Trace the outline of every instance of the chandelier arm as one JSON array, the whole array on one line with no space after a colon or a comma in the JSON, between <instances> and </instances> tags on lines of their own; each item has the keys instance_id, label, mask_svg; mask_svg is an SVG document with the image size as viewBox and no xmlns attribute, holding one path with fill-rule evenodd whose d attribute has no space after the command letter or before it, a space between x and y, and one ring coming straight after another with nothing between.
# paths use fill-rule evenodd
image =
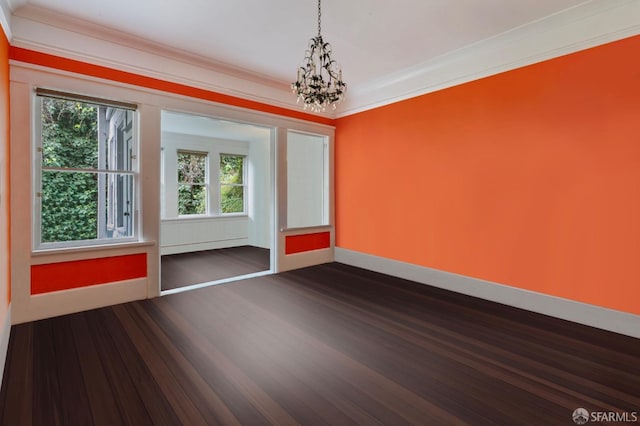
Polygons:
<instances>
[{"instance_id":1,"label":"chandelier arm","mask_svg":"<svg viewBox=\"0 0 640 426\"><path fill-rule=\"evenodd\" d=\"M318 35L309 40L309 48L305 52L303 63L297 70L297 80L290 85L296 95L298 103L302 101L305 110L309 108L315 112L324 111L329 104L334 110L337 104L343 100L347 85L342 80L342 72L337 62L331 58L332 50L331 45L323 40L321 33L321 0L318 0Z\"/></svg>"}]
</instances>

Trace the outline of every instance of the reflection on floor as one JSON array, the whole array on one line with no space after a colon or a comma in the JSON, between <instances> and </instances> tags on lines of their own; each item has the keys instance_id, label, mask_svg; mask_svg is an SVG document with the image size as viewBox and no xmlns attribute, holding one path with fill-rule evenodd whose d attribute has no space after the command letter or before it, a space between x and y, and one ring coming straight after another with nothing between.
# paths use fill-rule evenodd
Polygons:
<instances>
[{"instance_id":1,"label":"reflection on floor","mask_svg":"<svg viewBox=\"0 0 640 426\"><path fill-rule=\"evenodd\" d=\"M162 290L168 290L195 284L213 281L269 270L270 266L270 249L249 246L237 247L161 256L161 282Z\"/></svg>"}]
</instances>

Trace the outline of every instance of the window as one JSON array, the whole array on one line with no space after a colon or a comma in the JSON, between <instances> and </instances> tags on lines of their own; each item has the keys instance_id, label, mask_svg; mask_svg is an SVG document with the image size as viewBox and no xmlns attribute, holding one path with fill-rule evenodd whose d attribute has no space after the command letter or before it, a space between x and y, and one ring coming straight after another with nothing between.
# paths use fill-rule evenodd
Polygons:
<instances>
[{"instance_id":1,"label":"window","mask_svg":"<svg viewBox=\"0 0 640 426\"><path fill-rule=\"evenodd\" d=\"M207 136L186 133L180 128L181 132L162 131L162 144L161 219L166 220L184 219L200 221L225 216L248 214L249 209L249 186L247 178L250 174L249 142L235 140L229 141ZM197 129L193 132L205 133L207 129Z\"/></svg>"},{"instance_id":2,"label":"window","mask_svg":"<svg viewBox=\"0 0 640 426\"><path fill-rule=\"evenodd\" d=\"M208 161L208 155L205 153L201 153L178 151L177 158L178 188L178 215L201 215L207 213L207 197L208 191L206 166Z\"/></svg>"},{"instance_id":3,"label":"window","mask_svg":"<svg viewBox=\"0 0 640 426\"><path fill-rule=\"evenodd\" d=\"M222 214L235 213L241 213L245 212L245 191L244 184L245 180L244 171L245 156L226 154L220 154L220 174L219 178L220 186L220 211Z\"/></svg>"},{"instance_id":4,"label":"window","mask_svg":"<svg viewBox=\"0 0 640 426\"><path fill-rule=\"evenodd\" d=\"M37 247L66 246L114 242L135 239L135 204L136 172L134 167L136 150L134 121L135 115L134 105L107 102L45 90L38 90L37 102L39 126L36 141L36 207L34 236Z\"/></svg>"}]
</instances>

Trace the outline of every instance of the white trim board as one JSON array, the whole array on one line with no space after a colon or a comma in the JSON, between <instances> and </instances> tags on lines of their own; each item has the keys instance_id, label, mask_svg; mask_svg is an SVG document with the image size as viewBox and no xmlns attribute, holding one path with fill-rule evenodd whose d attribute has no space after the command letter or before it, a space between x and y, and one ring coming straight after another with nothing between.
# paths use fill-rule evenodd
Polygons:
<instances>
[{"instance_id":1,"label":"white trim board","mask_svg":"<svg viewBox=\"0 0 640 426\"><path fill-rule=\"evenodd\" d=\"M147 298L147 277L136 279L89 286L28 296L28 300L22 304L20 312L16 311L12 321L16 324L27 322L110 306Z\"/></svg>"},{"instance_id":2,"label":"white trim board","mask_svg":"<svg viewBox=\"0 0 640 426\"><path fill-rule=\"evenodd\" d=\"M405 279L443 289L562 319L585 325L602 329L633 337L640 338L640 316L558 297L447 272L341 248L335 247L335 261L349 265Z\"/></svg>"},{"instance_id":3,"label":"white trim board","mask_svg":"<svg viewBox=\"0 0 640 426\"><path fill-rule=\"evenodd\" d=\"M235 282L263 276L272 275L273 273L270 269L265 271L257 272L213 281L197 284L190 285L173 289L163 290L161 292L161 296L165 296L208 287L216 285L231 283Z\"/></svg>"},{"instance_id":4,"label":"white trim board","mask_svg":"<svg viewBox=\"0 0 640 426\"><path fill-rule=\"evenodd\" d=\"M7 309L5 319L0 336L0 385L3 381L3 376L8 350L10 334L12 321L11 316L11 302Z\"/></svg>"},{"instance_id":5,"label":"white trim board","mask_svg":"<svg viewBox=\"0 0 640 426\"><path fill-rule=\"evenodd\" d=\"M236 239L192 243L165 245L160 247L161 256L185 253L199 251L205 251L249 245L249 239L245 237Z\"/></svg>"}]
</instances>

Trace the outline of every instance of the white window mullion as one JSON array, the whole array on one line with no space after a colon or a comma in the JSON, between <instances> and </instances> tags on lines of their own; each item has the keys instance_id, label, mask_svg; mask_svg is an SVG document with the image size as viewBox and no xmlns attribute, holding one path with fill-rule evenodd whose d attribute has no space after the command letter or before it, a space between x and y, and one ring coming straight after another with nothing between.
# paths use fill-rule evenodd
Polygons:
<instances>
[{"instance_id":1,"label":"white window mullion","mask_svg":"<svg viewBox=\"0 0 640 426\"><path fill-rule=\"evenodd\" d=\"M42 169L43 155L42 132L42 121L40 118L33 127L35 135L34 142L34 154L33 181L33 206L32 210L33 218L33 235L32 248L38 247L41 241L41 221L42 207ZM36 95L34 103L33 117L40 117L42 109L42 98Z\"/></svg>"},{"instance_id":2,"label":"white window mullion","mask_svg":"<svg viewBox=\"0 0 640 426\"><path fill-rule=\"evenodd\" d=\"M217 216L221 215L221 203L220 180L220 155L221 155L219 151L215 151L214 155L212 155L211 164L211 168L212 172L210 175L210 181L213 195L212 202L212 214Z\"/></svg>"}]
</instances>

